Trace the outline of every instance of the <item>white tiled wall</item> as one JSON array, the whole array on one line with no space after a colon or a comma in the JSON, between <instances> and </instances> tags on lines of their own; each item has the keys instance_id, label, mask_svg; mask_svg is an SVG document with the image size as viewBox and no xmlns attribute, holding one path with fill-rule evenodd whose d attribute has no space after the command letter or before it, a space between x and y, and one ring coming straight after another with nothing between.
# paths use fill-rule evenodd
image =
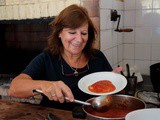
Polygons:
<instances>
[{"instance_id":1,"label":"white tiled wall","mask_svg":"<svg viewBox=\"0 0 160 120\"><path fill-rule=\"evenodd\" d=\"M130 11L135 12L135 24L133 27L135 28L134 32L135 31L132 36L136 36L134 38L135 51L135 55L134 62L135 60L135 65L137 65L143 74L150 74L149 71L149 67L154 63L160 62L160 1L158 0L136 0L129 1L131 0L125 0L124 4L125 8L125 11L129 11L128 6L134 3L132 2L134 1L135 3L135 8L134 8ZM124 26L126 25L124 22ZM127 17L126 18L127 20Z\"/></svg>"},{"instance_id":2,"label":"white tiled wall","mask_svg":"<svg viewBox=\"0 0 160 120\"><path fill-rule=\"evenodd\" d=\"M118 65L116 64L120 64L123 66L127 63L129 63L132 67L132 65L136 65L142 74L148 75L150 74L149 69L150 65L160 62L160 0L124 0L124 3L119 0L100 0L100 12L101 18L100 16L101 21L100 25L101 29L101 49L105 54L114 68ZM114 32L114 29L116 25L116 22L114 22L110 21L110 10L112 9L116 9L123 19L121 21L121 26L124 27L128 27L133 28L133 32L127 33L118 33Z\"/></svg>"},{"instance_id":3,"label":"white tiled wall","mask_svg":"<svg viewBox=\"0 0 160 120\"><path fill-rule=\"evenodd\" d=\"M117 26L117 22L114 22L110 20L111 14L110 16L111 9L115 9L119 12L117 13L123 15L123 2L116 0L101 0L99 1L100 9L100 34L101 32L100 39L100 49L103 51L110 63L113 67L114 68L116 68L118 64L122 64L123 57L123 48L122 43L123 33L120 34L120 33L114 31L114 30ZM122 18L122 19L120 23L120 27L123 26L123 17L120 18Z\"/></svg>"}]
</instances>

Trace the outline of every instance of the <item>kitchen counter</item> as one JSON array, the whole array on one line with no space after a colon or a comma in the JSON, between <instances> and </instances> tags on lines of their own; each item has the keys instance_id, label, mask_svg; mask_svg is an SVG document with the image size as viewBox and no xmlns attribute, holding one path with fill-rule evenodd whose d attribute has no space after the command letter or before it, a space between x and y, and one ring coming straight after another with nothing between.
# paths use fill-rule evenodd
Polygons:
<instances>
[{"instance_id":1,"label":"kitchen counter","mask_svg":"<svg viewBox=\"0 0 160 120\"><path fill-rule=\"evenodd\" d=\"M56 120L83 120L81 119L74 118L72 117L72 113L71 111L61 110L51 108L43 107L35 105L27 104L16 102L5 100L0 99L0 120L14 120L12 119L17 120L49 120L45 118L47 117L46 116L50 113L51 113L58 118L60 119L53 119Z\"/></svg>"}]
</instances>

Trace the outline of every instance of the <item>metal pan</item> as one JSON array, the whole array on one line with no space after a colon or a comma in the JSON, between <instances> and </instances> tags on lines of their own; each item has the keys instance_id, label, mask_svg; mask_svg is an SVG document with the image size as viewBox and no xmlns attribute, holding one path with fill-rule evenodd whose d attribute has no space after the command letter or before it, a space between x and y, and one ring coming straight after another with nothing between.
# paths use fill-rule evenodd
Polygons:
<instances>
[{"instance_id":1,"label":"metal pan","mask_svg":"<svg viewBox=\"0 0 160 120\"><path fill-rule=\"evenodd\" d=\"M135 97L126 95L120 95L116 94L118 95L111 95L113 99L113 103L112 104L108 109L107 111L102 113L103 112L98 112L91 108L92 107L83 106L83 109L84 111L87 115L87 120L124 120L126 115L127 114L132 111L140 109L142 109L146 108L146 103L141 100ZM92 98L88 100L86 101L89 102L90 102L96 98Z\"/></svg>"}]
</instances>

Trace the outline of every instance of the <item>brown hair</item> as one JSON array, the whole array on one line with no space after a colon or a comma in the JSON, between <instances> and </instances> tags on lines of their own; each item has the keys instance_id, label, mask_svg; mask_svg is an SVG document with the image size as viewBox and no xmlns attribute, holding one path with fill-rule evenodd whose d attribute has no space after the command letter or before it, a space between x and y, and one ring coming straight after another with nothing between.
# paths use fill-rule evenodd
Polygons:
<instances>
[{"instance_id":1,"label":"brown hair","mask_svg":"<svg viewBox=\"0 0 160 120\"><path fill-rule=\"evenodd\" d=\"M61 55L62 49L63 51L63 46L61 41L59 37L59 33L61 32L63 28L69 28L74 29L79 27L86 23L88 23L88 41L83 51L85 55L88 59L91 58L92 54L94 50L93 48L93 44L95 40L95 36L97 33L97 32L90 18L89 17L87 10L84 7L74 4L67 7L63 10L61 11L59 15L54 18L54 20L49 24L53 26L53 30L52 34L49 36L48 43L48 48L47 46L46 50L49 50L52 55Z\"/></svg>"}]
</instances>

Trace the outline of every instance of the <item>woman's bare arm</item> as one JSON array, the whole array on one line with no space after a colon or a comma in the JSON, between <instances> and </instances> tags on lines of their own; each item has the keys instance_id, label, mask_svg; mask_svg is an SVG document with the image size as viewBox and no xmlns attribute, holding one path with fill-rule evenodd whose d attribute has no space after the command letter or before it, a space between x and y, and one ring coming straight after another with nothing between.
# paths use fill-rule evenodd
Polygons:
<instances>
[{"instance_id":1,"label":"woman's bare arm","mask_svg":"<svg viewBox=\"0 0 160 120\"><path fill-rule=\"evenodd\" d=\"M17 97L24 98L33 96L32 90L35 89L40 89L42 83L40 83L44 81L37 81L32 79L29 75L25 74L21 74L19 75L12 80L9 91L9 95L13 97Z\"/></svg>"},{"instance_id":2,"label":"woman's bare arm","mask_svg":"<svg viewBox=\"0 0 160 120\"><path fill-rule=\"evenodd\" d=\"M33 96L33 94L32 90L37 89L42 90L44 94L45 95L51 100L58 101L62 103L64 102L64 97L68 97L72 103L74 97L70 88L61 81L54 81L38 80L33 80L29 75L25 74L20 74L12 80L9 91L9 95L13 97L25 98Z\"/></svg>"}]
</instances>

